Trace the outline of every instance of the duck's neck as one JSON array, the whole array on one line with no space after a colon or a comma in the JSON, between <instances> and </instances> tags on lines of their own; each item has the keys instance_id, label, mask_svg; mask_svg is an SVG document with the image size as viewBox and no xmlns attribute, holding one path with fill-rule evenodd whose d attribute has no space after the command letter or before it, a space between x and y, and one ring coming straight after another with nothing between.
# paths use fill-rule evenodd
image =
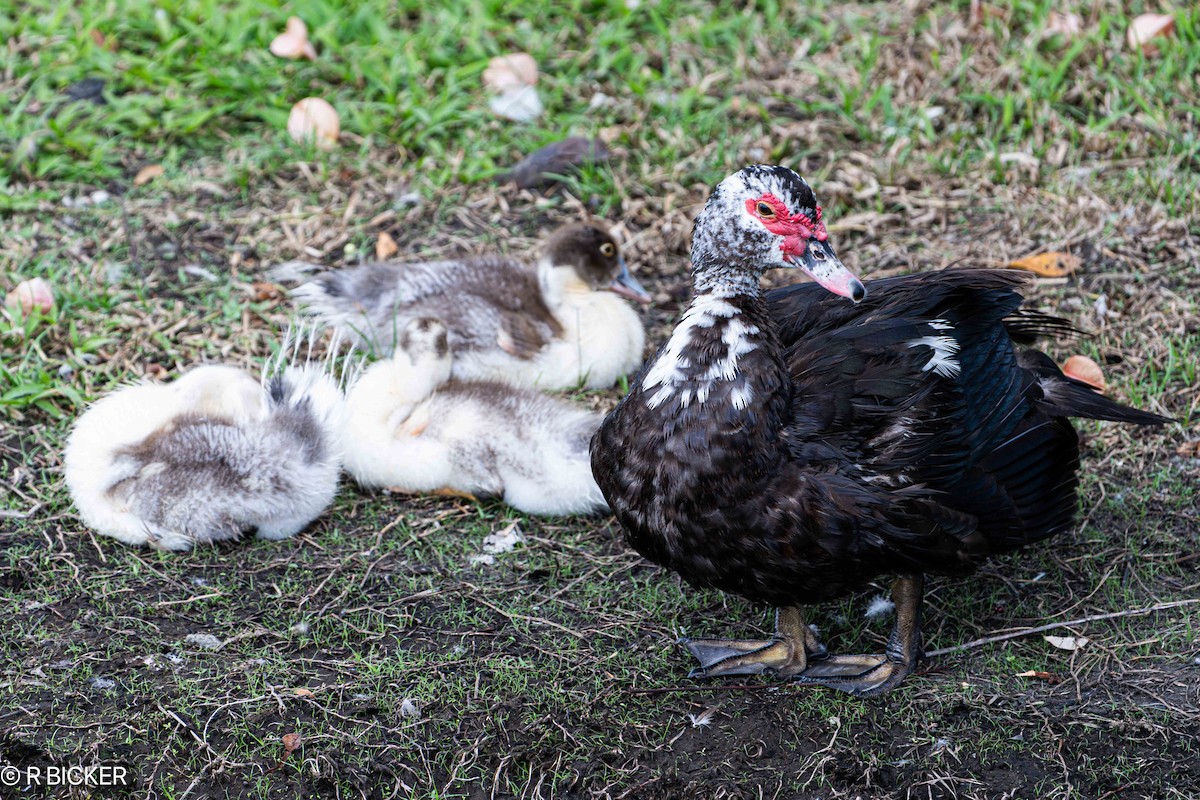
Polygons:
<instances>
[{"instance_id":1,"label":"duck's neck","mask_svg":"<svg viewBox=\"0 0 1200 800\"><path fill-rule=\"evenodd\" d=\"M786 376L778 344L756 276L726 275L719 280L709 280L700 272L695 279L696 295L641 383L647 406L655 409L669 403L684 409L694 406L727 406L733 415L713 412L710 418L726 421L735 416L753 417L757 423L773 424L780 413L778 398L787 392Z\"/></svg>"}]
</instances>

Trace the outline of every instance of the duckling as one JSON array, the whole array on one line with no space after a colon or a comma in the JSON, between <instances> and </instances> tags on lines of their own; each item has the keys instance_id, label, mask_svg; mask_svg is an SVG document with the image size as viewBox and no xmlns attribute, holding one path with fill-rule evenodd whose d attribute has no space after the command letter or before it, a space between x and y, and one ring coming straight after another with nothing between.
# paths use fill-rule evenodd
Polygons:
<instances>
[{"instance_id":1,"label":"duckling","mask_svg":"<svg viewBox=\"0 0 1200 800\"><path fill-rule=\"evenodd\" d=\"M608 509L589 468L588 443L601 421L600 415L535 391L494 382L452 380L453 364L448 327L442 321L422 316L405 324L393 355L370 366L347 392L344 444L346 470L363 486L395 488L407 492L439 492L498 497L518 510L537 515L588 514Z\"/></svg>"},{"instance_id":2,"label":"duckling","mask_svg":"<svg viewBox=\"0 0 1200 800\"><path fill-rule=\"evenodd\" d=\"M610 230L595 223L573 223L560 228L544 243L542 256L535 266L497 255L410 264L375 263L324 274L296 289L293 294L319 319L349 335L354 342L384 356L394 349L397 335L413 319L426 316L444 321L453 355L453 376L461 380L492 380L520 386L550 389L610 387L622 375L632 374L641 363L646 338L639 316L621 297L648 304L652 298L630 273Z\"/></svg>"},{"instance_id":3,"label":"duckling","mask_svg":"<svg viewBox=\"0 0 1200 800\"><path fill-rule=\"evenodd\" d=\"M65 482L83 520L92 529L128 544L180 551L205 543L234 539L253 527L262 539L288 538L301 530L327 507L335 494L341 462L337 438L343 396L334 381L317 366L289 367L261 383L246 372L229 366L202 366L191 370L170 384L136 384L96 401L77 421L67 443L64 459Z\"/></svg>"}]
</instances>

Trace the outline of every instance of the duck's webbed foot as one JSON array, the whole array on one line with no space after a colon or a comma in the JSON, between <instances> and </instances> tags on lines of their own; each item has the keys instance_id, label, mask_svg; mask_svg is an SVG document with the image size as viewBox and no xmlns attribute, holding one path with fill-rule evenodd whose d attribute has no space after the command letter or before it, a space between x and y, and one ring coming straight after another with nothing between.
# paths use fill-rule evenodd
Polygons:
<instances>
[{"instance_id":1,"label":"duck's webbed foot","mask_svg":"<svg viewBox=\"0 0 1200 800\"><path fill-rule=\"evenodd\" d=\"M829 687L860 696L870 696L885 693L896 686L914 670L923 653L921 643L920 619L923 579L921 575L899 577L893 584L892 595L896 605L896 622L883 655L834 655L814 664L795 678L798 682Z\"/></svg>"},{"instance_id":2,"label":"duck's webbed foot","mask_svg":"<svg viewBox=\"0 0 1200 800\"><path fill-rule=\"evenodd\" d=\"M692 670L689 677L711 677L767 673L788 676L798 675L807 669L810 661L825 658L826 650L807 625L799 607L777 609L775 637L769 640L684 639L680 641L699 662L699 666Z\"/></svg>"}]
</instances>

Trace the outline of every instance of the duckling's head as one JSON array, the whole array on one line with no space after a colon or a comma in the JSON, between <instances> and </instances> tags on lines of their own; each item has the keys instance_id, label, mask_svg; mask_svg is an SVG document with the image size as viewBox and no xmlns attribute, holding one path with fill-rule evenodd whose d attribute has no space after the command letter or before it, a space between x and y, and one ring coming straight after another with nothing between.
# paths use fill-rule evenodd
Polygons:
<instances>
[{"instance_id":1,"label":"duckling's head","mask_svg":"<svg viewBox=\"0 0 1200 800\"><path fill-rule=\"evenodd\" d=\"M397 349L402 351L414 362L427 359L442 360L449 357L449 342L447 326L440 320L432 317L422 317L410 321L401 333Z\"/></svg>"},{"instance_id":2,"label":"duckling's head","mask_svg":"<svg viewBox=\"0 0 1200 800\"><path fill-rule=\"evenodd\" d=\"M260 382L239 368L217 365L207 365L190 370L173 382L171 388L177 397L181 410L205 416L231 420L248 420L264 418L266 411L264 392Z\"/></svg>"},{"instance_id":3,"label":"duckling's head","mask_svg":"<svg viewBox=\"0 0 1200 800\"><path fill-rule=\"evenodd\" d=\"M651 302L651 296L630 273L621 253L619 244L607 227L589 222L567 224L555 231L543 246L542 272L543 281L550 293L555 294L571 289L573 284L580 290L591 291L609 290L621 296L643 303Z\"/></svg>"},{"instance_id":4,"label":"duckling's head","mask_svg":"<svg viewBox=\"0 0 1200 800\"><path fill-rule=\"evenodd\" d=\"M386 375L391 384L391 391L407 395L415 394L423 398L434 389L449 380L453 363L447 326L439 319L431 317L420 317L409 321L400 333L395 350L386 368L376 363L365 377L370 378L374 370L380 375Z\"/></svg>"},{"instance_id":5,"label":"duckling's head","mask_svg":"<svg viewBox=\"0 0 1200 800\"><path fill-rule=\"evenodd\" d=\"M692 250L693 275L697 291L720 290L758 292L758 277L769 268L799 268L828 290L858 302L867 294L863 284L840 262L828 237L821 210L811 188L800 175L783 166L752 165L729 176L716 187L695 223Z\"/></svg>"}]
</instances>

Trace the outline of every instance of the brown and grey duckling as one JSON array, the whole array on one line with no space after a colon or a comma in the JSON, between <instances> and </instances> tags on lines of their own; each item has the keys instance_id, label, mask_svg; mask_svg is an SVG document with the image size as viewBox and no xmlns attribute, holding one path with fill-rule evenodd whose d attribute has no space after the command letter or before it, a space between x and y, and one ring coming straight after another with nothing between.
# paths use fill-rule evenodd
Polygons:
<instances>
[{"instance_id":1,"label":"brown and grey duckling","mask_svg":"<svg viewBox=\"0 0 1200 800\"><path fill-rule=\"evenodd\" d=\"M335 382L317 366L289 367L261 382L239 368L212 365L194 368L169 384L143 383L125 387L97 401L77 421L67 443L64 459L64 479L84 523L95 531L131 545L147 545L166 550L187 550L197 545L237 538L253 528L261 538L278 539L293 536L321 514L335 496L340 468L339 436L341 423L342 395Z\"/></svg>"},{"instance_id":2,"label":"brown and grey duckling","mask_svg":"<svg viewBox=\"0 0 1200 800\"><path fill-rule=\"evenodd\" d=\"M955 269L861 283L837 259L813 193L800 176L780 166L753 166L734 174L717 186L695 225L692 252L694 298L671 336L592 440L592 464L598 483L634 549L698 586L719 588L778 608L775 637L769 640L692 639L684 643L699 662L698 676L772 673L865 696L888 691L913 670L922 653L920 618L923 574L970 574L984 559L1070 530L1077 508L1079 444L1069 416L1156 425L1167 419L1119 404L1066 375L1044 354L1018 345L1071 328L1067 322L1021 309L1023 276L1009 270ZM838 598L885 574L898 575L893 585L897 621L884 654L830 655L805 623L801 606ZM799 268L819 282L763 292L759 277L774 267Z\"/></svg>"},{"instance_id":3,"label":"brown and grey duckling","mask_svg":"<svg viewBox=\"0 0 1200 800\"><path fill-rule=\"evenodd\" d=\"M588 463L588 445L602 415L529 389L488 381L459 381L452 378L452 356L447 327L433 318L419 318L406 323L392 357L373 363L348 390L344 449L345 469L363 486L390 488L413 493L442 493L499 498L520 511L541 515L591 514L607 510Z\"/></svg>"},{"instance_id":4,"label":"brown and grey duckling","mask_svg":"<svg viewBox=\"0 0 1200 800\"><path fill-rule=\"evenodd\" d=\"M455 377L464 380L495 380L515 385L549 389L609 387L623 375L632 374L641 363L645 337L641 319L625 299L648 304L650 296L630 273L616 240L606 227L592 223L573 223L560 228L545 242L537 265L498 255L415 263L373 263L323 274L293 291L295 297L323 322L347 334L357 345L383 355L392 353L399 335L413 319L428 317L442 320L447 327Z\"/></svg>"}]
</instances>

